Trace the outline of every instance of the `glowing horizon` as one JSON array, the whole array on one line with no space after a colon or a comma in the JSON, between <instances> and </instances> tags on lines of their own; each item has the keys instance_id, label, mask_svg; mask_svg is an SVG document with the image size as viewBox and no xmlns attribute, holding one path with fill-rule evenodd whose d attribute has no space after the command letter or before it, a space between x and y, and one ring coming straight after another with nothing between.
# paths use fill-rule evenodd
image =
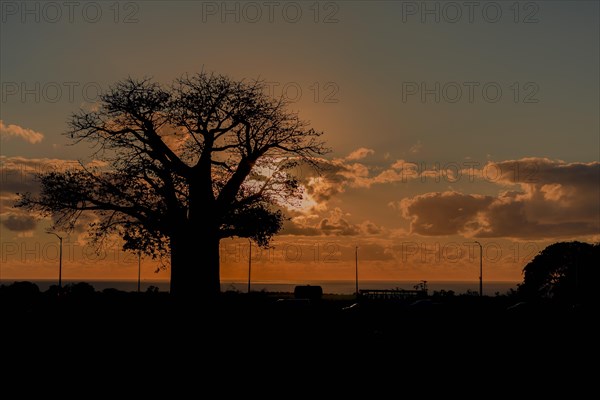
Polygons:
<instances>
[{"instance_id":1,"label":"glowing horizon","mask_svg":"<svg viewBox=\"0 0 600 400\"><path fill-rule=\"evenodd\" d=\"M4 283L16 279L54 279L57 275L58 239L45 233L51 219L39 218L13 206L18 193L38 190L31 173L76 168L78 164L102 166L86 145L69 146L65 121L73 111L98 108L98 94L127 76L149 77L166 86L183 74L207 71L247 80L262 79L273 96L290 99L292 109L323 135L332 152L319 162L328 167L319 174L305 167L294 170L305 193L295 207L281 205L289 219L268 250L253 250L253 281L353 280L354 248L358 245L362 280L423 280L476 281L478 276L478 253L472 244L475 239L483 243L485 280L519 282L524 265L546 246L559 241L600 242L600 159L599 4L595 2L527 2L515 7L491 1L472 11L457 3L462 16L458 21L443 2L430 2L433 11L424 10L424 2L359 2L285 3L270 9L256 2L258 10L242 3L198 2L128 2L112 8L97 1L73 10L71 22L66 6L31 2L26 11L21 2L3 2L0 32L2 103L0 118L0 280ZM65 234L63 280L137 279L137 256L120 252L117 239L99 256L87 243L84 218L73 233ZM246 280L248 240L226 239L221 242L221 281ZM169 270L154 273L160 263L144 258L141 271L145 279L168 280ZM97 21L82 8L102 10ZM500 7L501 14L490 14L493 7Z\"/></svg>"}]
</instances>

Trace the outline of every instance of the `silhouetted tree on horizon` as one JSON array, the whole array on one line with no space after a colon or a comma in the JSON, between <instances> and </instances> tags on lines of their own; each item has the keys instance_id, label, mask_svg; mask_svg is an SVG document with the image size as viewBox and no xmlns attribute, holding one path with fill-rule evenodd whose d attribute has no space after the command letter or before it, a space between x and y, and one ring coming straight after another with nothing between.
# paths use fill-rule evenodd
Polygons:
<instances>
[{"instance_id":1,"label":"silhouetted tree on horizon","mask_svg":"<svg viewBox=\"0 0 600 400\"><path fill-rule=\"evenodd\" d=\"M239 82L222 75L200 73L192 76L183 76L167 87L146 79L138 80L130 78L118 83L102 96L97 110L81 112L71 115L69 135L75 144L83 141L91 143L94 149L95 166L38 174L42 190L38 195L22 194L17 205L54 217L54 229L72 230L83 213L93 213L95 220L89 227L95 241L115 233L124 238L124 249L170 259L172 294L185 297L197 295L212 296L220 291L219 241L234 236L251 238L264 247L282 226L283 216L278 207L299 198L302 189L288 170L302 161L317 166L314 157L327 152L318 132L312 129L293 112L288 111L286 100L269 98L261 81Z\"/></svg>"},{"instance_id":2,"label":"silhouetted tree on horizon","mask_svg":"<svg viewBox=\"0 0 600 400\"><path fill-rule=\"evenodd\" d=\"M600 244L592 244L574 241L575 242L560 242L549 245L537 255L524 268L524 282L520 285L518 290L519 294L529 299L545 299L564 304L571 304L597 302L597 290L600 279Z\"/></svg>"}]
</instances>

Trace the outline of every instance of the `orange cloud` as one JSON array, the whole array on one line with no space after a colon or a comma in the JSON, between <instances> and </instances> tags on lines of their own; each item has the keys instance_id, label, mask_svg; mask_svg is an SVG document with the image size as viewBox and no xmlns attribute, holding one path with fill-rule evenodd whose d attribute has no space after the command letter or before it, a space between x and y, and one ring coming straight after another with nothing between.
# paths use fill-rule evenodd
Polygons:
<instances>
[{"instance_id":1,"label":"orange cloud","mask_svg":"<svg viewBox=\"0 0 600 400\"><path fill-rule=\"evenodd\" d=\"M372 149L362 147L355 150L348 155L345 159L345 160L352 161L359 160L364 158L375 153L376 152Z\"/></svg>"},{"instance_id":2,"label":"orange cloud","mask_svg":"<svg viewBox=\"0 0 600 400\"><path fill-rule=\"evenodd\" d=\"M379 234L383 232L383 228L368 220L358 224L353 223L348 219L349 215L344 213L340 208L333 208L326 217L321 217L317 214L305 215L299 215L292 218L284 223L284 228L281 233L285 235L312 236L354 236L361 235L366 236Z\"/></svg>"},{"instance_id":3,"label":"orange cloud","mask_svg":"<svg viewBox=\"0 0 600 400\"><path fill-rule=\"evenodd\" d=\"M4 123L1 119L0 122L0 137L17 137L22 139L29 143L34 144L42 141L44 137L42 133L29 129L23 128L17 125L12 124L6 125Z\"/></svg>"}]
</instances>

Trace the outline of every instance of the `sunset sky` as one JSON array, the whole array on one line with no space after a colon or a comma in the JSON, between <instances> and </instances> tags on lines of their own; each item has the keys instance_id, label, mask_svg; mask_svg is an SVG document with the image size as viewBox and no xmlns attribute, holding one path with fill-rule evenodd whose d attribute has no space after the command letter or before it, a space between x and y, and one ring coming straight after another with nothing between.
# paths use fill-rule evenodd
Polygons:
<instances>
[{"instance_id":1,"label":"sunset sky","mask_svg":"<svg viewBox=\"0 0 600 400\"><path fill-rule=\"evenodd\" d=\"M354 250L358 246L361 279L381 280L478 280L479 249L473 240L483 243L485 279L518 282L525 263L550 243L567 240L600 241L600 121L599 2L571 1L479 2L471 8L463 2L204 2L199 1L79 2L70 8L61 2L2 2L0 37L1 110L0 201L1 280L55 278L58 270L57 239L44 233L50 221L36 219L13 206L16 192L37 191L32 172L66 168L76 162L93 163L87 145L69 146L66 121L73 111L95 108L99 93L124 77L150 77L166 85L181 74L205 71L225 74L237 79L261 79L268 82L274 96L287 96L295 110L316 129L325 132L324 138L332 151L323 162L330 167L320 176L306 169L296 171L306 191L301 208L286 210L289 219L269 250L253 250L253 279L267 281L345 280L354 278ZM64 279L136 279L137 257L118 252L118 242L99 256L86 242L84 229L65 235ZM222 278L226 280L244 280L247 276L248 241L235 239L221 242ZM144 259L142 273L145 279L168 279L168 270L154 274L158 264Z\"/></svg>"}]
</instances>

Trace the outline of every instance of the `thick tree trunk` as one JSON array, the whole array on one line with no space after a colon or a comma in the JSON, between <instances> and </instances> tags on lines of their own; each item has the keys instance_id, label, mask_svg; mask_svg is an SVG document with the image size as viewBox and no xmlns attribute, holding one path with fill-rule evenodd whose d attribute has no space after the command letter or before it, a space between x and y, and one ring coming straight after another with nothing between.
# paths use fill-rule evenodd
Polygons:
<instances>
[{"instance_id":1,"label":"thick tree trunk","mask_svg":"<svg viewBox=\"0 0 600 400\"><path fill-rule=\"evenodd\" d=\"M216 298L220 292L219 225L218 212L215 208L212 183L210 158L201 159L199 166L188 179L189 189L189 207L185 220L175 225L171 238L171 293L178 298L194 302L199 300L212 299Z\"/></svg>"},{"instance_id":2,"label":"thick tree trunk","mask_svg":"<svg viewBox=\"0 0 600 400\"><path fill-rule=\"evenodd\" d=\"M216 235L204 234L198 232L181 230L171 237L171 275L170 292L176 297L184 300L195 301L216 298L220 291L220 271L219 248L219 239Z\"/></svg>"}]
</instances>

